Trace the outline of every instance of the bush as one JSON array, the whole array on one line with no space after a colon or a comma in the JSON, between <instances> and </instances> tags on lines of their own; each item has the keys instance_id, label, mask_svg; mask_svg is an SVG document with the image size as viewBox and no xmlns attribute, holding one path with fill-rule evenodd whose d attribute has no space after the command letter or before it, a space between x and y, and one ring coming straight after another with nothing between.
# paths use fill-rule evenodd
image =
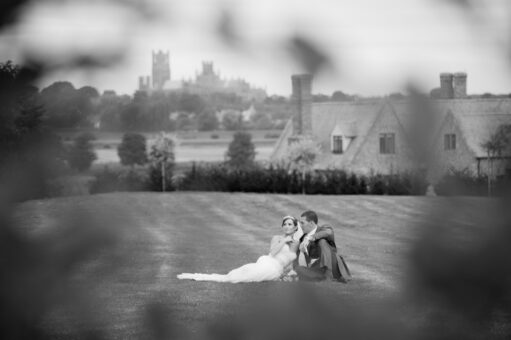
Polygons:
<instances>
[{"instance_id":1,"label":"bush","mask_svg":"<svg viewBox=\"0 0 511 340\"><path fill-rule=\"evenodd\" d=\"M280 136L280 134L278 133L267 133L264 135L264 139L278 139Z\"/></svg>"},{"instance_id":2,"label":"bush","mask_svg":"<svg viewBox=\"0 0 511 340\"><path fill-rule=\"evenodd\" d=\"M473 175L467 170L463 170L461 171L451 171L440 180L435 186L435 191L438 195L447 196L467 195L470 196L484 196L488 194L487 181L487 177Z\"/></svg>"},{"instance_id":3,"label":"bush","mask_svg":"<svg viewBox=\"0 0 511 340\"><path fill-rule=\"evenodd\" d=\"M199 164L193 163L190 168L180 169L176 174L171 163L167 168L166 173L165 190L240 192L293 194L301 193L304 186L306 194L341 195L360 195L364 194L385 195L409 195L424 194L426 187L426 182L419 176L412 174L403 174L390 176L376 175L367 177L361 176L341 170L317 171L307 173L303 183L301 173L296 170L290 171L284 167L272 165L266 168L256 164L250 168L232 168L227 163L213 164ZM90 189L91 193L118 191L162 191L161 168L152 165L146 167L128 168L124 167L116 168L110 168L106 166L99 170L95 170L93 182Z\"/></svg>"},{"instance_id":4,"label":"bush","mask_svg":"<svg viewBox=\"0 0 511 340\"><path fill-rule=\"evenodd\" d=\"M136 133L125 133L121 143L118 147L118 155L122 164L131 166L136 164L141 165L147 163L147 158L146 139L143 135Z\"/></svg>"},{"instance_id":5,"label":"bush","mask_svg":"<svg viewBox=\"0 0 511 340\"><path fill-rule=\"evenodd\" d=\"M82 133L75 138L73 145L69 148L67 158L70 167L79 171L83 171L89 169L93 162L97 157L92 144L90 141L96 139L93 135L89 133Z\"/></svg>"},{"instance_id":6,"label":"bush","mask_svg":"<svg viewBox=\"0 0 511 340\"><path fill-rule=\"evenodd\" d=\"M383 175L379 174L373 175L368 178L369 193L375 195L421 195L425 194L428 184L425 173L419 173L412 172L408 173L403 173L392 175ZM366 187L364 179L364 183L363 187Z\"/></svg>"},{"instance_id":7,"label":"bush","mask_svg":"<svg viewBox=\"0 0 511 340\"><path fill-rule=\"evenodd\" d=\"M149 167L148 172L149 172L148 179L149 180L148 185L151 191L162 191L162 170L160 165L154 165L154 164ZM175 189L173 185L172 179L173 175L173 164L167 163L165 170L165 191L171 191Z\"/></svg>"},{"instance_id":8,"label":"bush","mask_svg":"<svg viewBox=\"0 0 511 340\"><path fill-rule=\"evenodd\" d=\"M147 191L151 190L151 186L149 184L149 178L147 170L145 167L135 167L131 168L121 167L115 169L105 166L102 169L98 170L93 173L94 178L95 178L91 185L90 190L91 193L98 193L124 191Z\"/></svg>"},{"instance_id":9,"label":"bush","mask_svg":"<svg viewBox=\"0 0 511 340\"><path fill-rule=\"evenodd\" d=\"M54 179L48 181L48 196L51 197L71 196L84 195L88 195L90 192L90 187L94 180L94 176L83 176L80 175L76 176L65 176Z\"/></svg>"},{"instance_id":10,"label":"bush","mask_svg":"<svg viewBox=\"0 0 511 340\"><path fill-rule=\"evenodd\" d=\"M294 194L302 192L302 181L301 174L298 170L289 171L285 168L272 165L268 168L257 166L250 168L231 168L225 164L217 165L198 165L194 164L190 170L184 172L180 180L181 190L214 191L243 192L268 193L289 193ZM348 174L343 171L330 171L328 172L316 172L308 173L305 178L305 189L307 194L363 194L367 193L365 179L360 179L354 174Z\"/></svg>"},{"instance_id":11,"label":"bush","mask_svg":"<svg viewBox=\"0 0 511 340\"><path fill-rule=\"evenodd\" d=\"M252 167L254 165L255 155L255 147L252 142L252 138L251 134L243 131L239 131L233 135L233 139L229 145L228 150L226 154L230 166L237 169L244 168Z\"/></svg>"}]
</instances>

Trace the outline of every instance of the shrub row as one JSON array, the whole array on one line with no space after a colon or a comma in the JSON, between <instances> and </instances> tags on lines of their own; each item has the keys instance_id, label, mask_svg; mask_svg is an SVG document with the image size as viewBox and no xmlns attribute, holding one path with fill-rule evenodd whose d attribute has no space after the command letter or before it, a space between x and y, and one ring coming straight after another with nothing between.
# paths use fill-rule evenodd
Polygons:
<instances>
[{"instance_id":1,"label":"shrub row","mask_svg":"<svg viewBox=\"0 0 511 340\"><path fill-rule=\"evenodd\" d=\"M443 196L488 196L489 187L488 178L487 176L474 176L464 171L452 172L446 175L439 181L435 187L436 193ZM492 181L491 186L491 196L502 196L510 194L511 184L511 178L504 176L500 176Z\"/></svg>"},{"instance_id":2,"label":"shrub row","mask_svg":"<svg viewBox=\"0 0 511 340\"><path fill-rule=\"evenodd\" d=\"M283 168L270 166L269 168L257 167L249 169L233 169L224 164L194 165L178 174L172 174L172 169L167 169L166 178L166 191L178 190L183 191L213 191L236 192L271 193L295 194L299 193L332 195L355 194L398 195L420 195L426 192L426 182L423 176L419 176L415 174L403 174L388 176L379 175L361 176L341 170L334 170L308 173L303 179L301 173ZM90 192L95 193L115 191L162 191L161 170L151 167L121 168L113 169L105 167L93 173L96 178L91 187Z\"/></svg>"}]
</instances>

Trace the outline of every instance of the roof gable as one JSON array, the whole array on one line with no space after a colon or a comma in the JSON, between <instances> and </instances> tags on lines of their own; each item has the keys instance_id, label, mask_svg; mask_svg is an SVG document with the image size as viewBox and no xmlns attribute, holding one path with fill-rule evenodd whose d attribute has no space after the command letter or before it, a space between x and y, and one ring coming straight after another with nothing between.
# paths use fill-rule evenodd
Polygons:
<instances>
[{"instance_id":1,"label":"roof gable","mask_svg":"<svg viewBox=\"0 0 511 340\"><path fill-rule=\"evenodd\" d=\"M398 117L394 108L388 101L384 101L377 115L373 121L371 126L364 138L365 139L361 142L352 158L354 159L359 155L360 151L366 144L368 139L367 136L377 134L384 131L397 133L401 132L403 135L407 136L406 132ZM378 129L383 130L378 132Z\"/></svg>"},{"instance_id":2,"label":"roof gable","mask_svg":"<svg viewBox=\"0 0 511 340\"><path fill-rule=\"evenodd\" d=\"M313 135L320 144L323 151L316 163L316 168L344 167L350 163L356 151L367 134L382 105L382 100L373 101L349 102L312 103L312 121ZM338 134L352 139L347 149L343 154L334 154L330 151L331 135Z\"/></svg>"},{"instance_id":3,"label":"roof gable","mask_svg":"<svg viewBox=\"0 0 511 340\"><path fill-rule=\"evenodd\" d=\"M490 136L495 133L500 126L505 125L511 125L511 114L497 114L487 115L482 114L478 115L457 115L456 119L459 123L460 129L463 133L465 139L470 149L475 153L476 157L487 157L487 152L481 145L492 137Z\"/></svg>"}]
</instances>

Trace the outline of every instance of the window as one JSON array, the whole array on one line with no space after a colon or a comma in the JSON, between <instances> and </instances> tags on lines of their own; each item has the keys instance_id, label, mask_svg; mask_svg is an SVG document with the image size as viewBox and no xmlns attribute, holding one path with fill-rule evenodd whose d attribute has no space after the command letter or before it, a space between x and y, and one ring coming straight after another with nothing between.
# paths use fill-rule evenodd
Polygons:
<instances>
[{"instance_id":1,"label":"window","mask_svg":"<svg viewBox=\"0 0 511 340\"><path fill-rule=\"evenodd\" d=\"M395 154L395 134L393 133L381 133L380 136L380 153L383 154Z\"/></svg>"},{"instance_id":2,"label":"window","mask_svg":"<svg viewBox=\"0 0 511 340\"><path fill-rule=\"evenodd\" d=\"M332 136L332 152L338 154L344 153L343 152L343 141L342 136Z\"/></svg>"},{"instance_id":3,"label":"window","mask_svg":"<svg viewBox=\"0 0 511 340\"><path fill-rule=\"evenodd\" d=\"M456 135L454 134L445 134L444 137L444 150L455 150L456 148Z\"/></svg>"}]
</instances>

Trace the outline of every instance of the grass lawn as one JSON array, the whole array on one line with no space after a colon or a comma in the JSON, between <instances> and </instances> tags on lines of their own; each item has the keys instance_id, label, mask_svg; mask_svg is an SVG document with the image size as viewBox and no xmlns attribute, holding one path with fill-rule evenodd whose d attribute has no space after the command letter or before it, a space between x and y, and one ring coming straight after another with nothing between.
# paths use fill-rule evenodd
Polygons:
<instances>
[{"instance_id":1,"label":"grass lawn","mask_svg":"<svg viewBox=\"0 0 511 340\"><path fill-rule=\"evenodd\" d=\"M73 272L70 281L72 285L85 292L88 318L111 338L147 338L147 316L155 310L172 322L171 330L162 330L165 335L179 330L198 337L204 326L219 320L232 326L240 315L248 316L257 303L260 311L273 300L275 313L284 304L301 311L304 305L297 305L296 296L308 299L308 295L285 295L292 290L305 288L324 304L318 310L359 315L349 305L363 306L390 300L397 317L408 329L422 323L427 311L410 311L406 296L410 277L408 255L425 227L439 223L448 224L461 242L473 231L481 229L490 216L495 201L482 198L449 199L438 197L331 196L276 195L213 193L114 193L107 194L25 202L15 209L15 220L35 239L63 234L68 225L57 222L70 210L75 209L92 212L95 228L116 241L94 253L88 261L79 264ZM300 284L278 282L246 284L228 284L177 280L176 275L182 272L224 273L240 265L255 261L257 257L268 252L271 236L279 233L281 217L288 214L296 215L309 208L318 211L320 223L328 223L334 226L337 245L351 269L354 278L347 285L331 282ZM64 335L69 324L81 319L63 307L55 307L47 321ZM73 236L66 238L48 238L62 243L73 242ZM79 243L91 235L78 232L76 238ZM274 321L282 325L290 320L284 317Z\"/></svg>"}]
</instances>

